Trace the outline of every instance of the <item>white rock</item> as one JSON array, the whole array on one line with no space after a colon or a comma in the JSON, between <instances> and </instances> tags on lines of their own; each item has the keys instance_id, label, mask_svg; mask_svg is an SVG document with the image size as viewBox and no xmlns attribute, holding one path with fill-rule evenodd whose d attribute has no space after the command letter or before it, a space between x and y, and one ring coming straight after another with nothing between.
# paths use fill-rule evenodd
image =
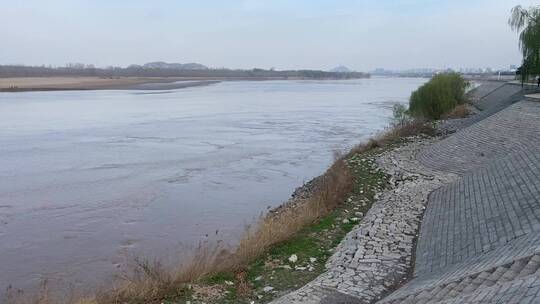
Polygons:
<instances>
[{"instance_id":1,"label":"white rock","mask_svg":"<svg viewBox=\"0 0 540 304\"><path fill-rule=\"evenodd\" d=\"M312 257L309 258L310 263L314 263L318 260L316 258Z\"/></svg>"},{"instance_id":2,"label":"white rock","mask_svg":"<svg viewBox=\"0 0 540 304\"><path fill-rule=\"evenodd\" d=\"M343 219L342 223L344 224L348 224L350 221L347 219Z\"/></svg>"},{"instance_id":3,"label":"white rock","mask_svg":"<svg viewBox=\"0 0 540 304\"><path fill-rule=\"evenodd\" d=\"M297 255L295 254L293 254L288 258L289 262L294 263L296 263L298 259Z\"/></svg>"},{"instance_id":4,"label":"white rock","mask_svg":"<svg viewBox=\"0 0 540 304\"><path fill-rule=\"evenodd\" d=\"M270 286L267 286L263 288L264 293L265 292L269 292L273 290L274 288Z\"/></svg>"},{"instance_id":5,"label":"white rock","mask_svg":"<svg viewBox=\"0 0 540 304\"><path fill-rule=\"evenodd\" d=\"M231 286L235 284L231 281L227 281L226 279L225 284Z\"/></svg>"}]
</instances>

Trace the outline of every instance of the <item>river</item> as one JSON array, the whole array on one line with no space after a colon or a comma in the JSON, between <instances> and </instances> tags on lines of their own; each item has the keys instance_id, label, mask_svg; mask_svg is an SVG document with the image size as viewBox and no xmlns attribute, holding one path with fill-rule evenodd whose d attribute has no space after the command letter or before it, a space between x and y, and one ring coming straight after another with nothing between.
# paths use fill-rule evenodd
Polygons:
<instances>
[{"instance_id":1,"label":"river","mask_svg":"<svg viewBox=\"0 0 540 304\"><path fill-rule=\"evenodd\" d=\"M171 259L208 239L207 235L234 245L249 224L266 210L287 200L294 189L323 172L331 162L334 151L343 151L387 126L394 103L406 103L410 93L427 80L415 78L374 78L354 80L331 81L240 81L168 91L76 91L0 93L0 289L11 283L20 288L35 285L42 277L82 286L95 285L113 273L133 255Z\"/></svg>"}]
</instances>

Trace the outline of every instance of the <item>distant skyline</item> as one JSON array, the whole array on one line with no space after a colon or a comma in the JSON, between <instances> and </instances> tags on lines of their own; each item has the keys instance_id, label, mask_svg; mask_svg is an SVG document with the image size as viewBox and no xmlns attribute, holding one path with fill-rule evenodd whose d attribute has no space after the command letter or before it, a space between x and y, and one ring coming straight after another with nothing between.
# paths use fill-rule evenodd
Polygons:
<instances>
[{"instance_id":1,"label":"distant skyline","mask_svg":"<svg viewBox=\"0 0 540 304\"><path fill-rule=\"evenodd\" d=\"M155 61L180 62L196 62L215 68L223 67L232 68L320 69L327 70L340 65L359 71L368 71L377 68L393 69L482 67L505 68L521 62L517 34L511 31L507 23L511 7L520 4L524 6L538 5L538 1L502 0L366 0L360 1L300 0L296 1L278 0L179 1L167 0L146 1L138 0L58 0L40 1L36 0L16 1L0 0L2 25L0 31L3 41L0 50L0 64L52 65L61 66L69 63L78 62L100 66L124 66Z\"/></svg>"}]
</instances>

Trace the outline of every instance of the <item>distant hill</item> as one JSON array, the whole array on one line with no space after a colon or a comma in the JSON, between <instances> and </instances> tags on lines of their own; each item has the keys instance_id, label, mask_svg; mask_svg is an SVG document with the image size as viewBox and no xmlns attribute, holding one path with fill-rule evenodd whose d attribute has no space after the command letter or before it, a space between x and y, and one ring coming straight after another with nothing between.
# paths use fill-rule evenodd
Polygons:
<instances>
[{"instance_id":1,"label":"distant hill","mask_svg":"<svg viewBox=\"0 0 540 304\"><path fill-rule=\"evenodd\" d=\"M339 66L338 66L330 70L330 72L347 73L351 72L351 70L345 66L341 65Z\"/></svg>"},{"instance_id":2,"label":"distant hill","mask_svg":"<svg viewBox=\"0 0 540 304\"><path fill-rule=\"evenodd\" d=\"M197 63L187 63L183 64L179 63L170 63L159 61L155 62L153 62L147 63L141 66L139 65L133 65L129 66L132 68L155 69L160 69L181 70L207 70L208 68L207 66Z\"/></svg>"}]
</instances>

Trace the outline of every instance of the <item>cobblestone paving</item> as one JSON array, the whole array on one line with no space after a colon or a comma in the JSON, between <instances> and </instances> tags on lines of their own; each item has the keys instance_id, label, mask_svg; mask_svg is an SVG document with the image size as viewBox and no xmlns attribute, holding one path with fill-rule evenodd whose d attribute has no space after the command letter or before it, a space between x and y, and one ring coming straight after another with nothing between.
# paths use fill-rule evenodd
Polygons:
<instances>
[{"instance_id":1,"label":"cobblestone paving","mask_svg":"<svg viewBox=\"0 0 540 304\"><path fill-rule=\"evenodd\" d=\"M434 191L430 197L429 207L424 217L417 252L416 272L418 276L425 272L432 272L491 250L527 233L540 229L540 149L526 150L494 162L491 166L478 169L466 174L458 181Z\"/></svg>"},{"instance_id":2,"label":"cobblestone paving","mask_svg":"<svg viewBox=\"0 0 540 304\"><path fill-rule=\"evenodd\" d=\"M525 304L540 303L540 277L537 273L528 277L508 282L504 284L498 284L494 286L480 289L472 293L447 300L438 302L441 304L465 304L469 303L480 304L505 304L518 303Z\"/></svg>"},{"instance_id":3,"label":"cobblestone paving","mask_svg":"<svg viewBox=\"0 0 540 304\"><path fill-rule=\"evenodd\" d=\"M475 167L485 166L495 159L530 148L540 141L540 102L521 101L467 128L461 130L451 136L420 151L417 157L422 164L441 171L450 172L461 174Z\"/></svg>"},{"instance_id":4,"label":"cobblestone paving","mask_svg":"<svg viewBox=\"0 0 540 304\"><path fill-rule=\"evenodd\" d=\"M496 161L488 167L476 169L466 174L457 181L436 190L430 195L429 204L424 217L416 253L415 278L390 296L385 301L404 297L475 274L509 263L540 252L540 175L540 149L523 151Z\"/></svg>"},{"instance_id":5,"label":"cobblestone paving","mask_svg":"<svg viewBox=\"0 0 540 304\"><path fill-rule=\"evenodd\" d=\"M394 300L406 298L410 295L420 294L422 291L431 289L461 280L466 277L481 273L484 271L505 265L517 260L529 257L540 251L540 234L532 233L509 242L504 246L499 247L488 253L481 255L475 256L463 262L452 265L451 266L432 273L425 273L408 282L403 286L389 296L383 299L382 303L393 303ZM398 300L397 303L402 303Z\"/></svg>"},{"instance_id":6,"label":"cobblestone paving","mask_svg":"<svg viewBox=\"0 0 540 304\"><path fill-rule=\"evenodd\" d=\"M387 304L413 304L458 303L538 303L540 299L535 283L540 276L540 255L535 254L498 267L487 269L481 272L443 285L435 286L431 288L425 288L419 293L395 299L386 298L383 302Z\"/></svg>"},{"instance_id":7,"label":"cobblestone paving","mask_svg":"<svg viewBox=\"0 0 540 304\"><path fill-rule=\"evenodd\" d=\"M477 102L481 100L499 88L505 85L505 82L493 81L481 81L477 83L481 84L472 90L471 90L469 94L473 102Z\"/></svg>"},{"instance_id":8,"label":"cobblestone paving","mask_svg":"<svg viewBox=\"0 0 540 304\"><path fill-rule=\"evenodd\" d=\"M384 192L356 228L351 231L336 249L336 253L330 258L326 266L328 270L306 286L275 301L272 303L371 303L381 297L404 279L411 266L413 244L429 193L440 186L457 178L454 174L436 172L422 166L415 158L415 153L421 148L433 142L433 140L419 140L380 156L377 161L382 169L391 175L391 189Z\"/></svg>"},{"instance_id":9,"label":"cobblestone paving","mask_svg":"<svg viewBox=\"0 0 540 304\"><path fill-rule=\"evenodd\" d=\"M415 265L415 277L380 303L540 303L540 269L537 261L530 257L539 257L540 248L540 102L520 101L497 113L421 151L417 156L420 162L431 168L460 174L461 178L431 193L418 242ZM528 271L534 264L535 274Z\"/></svg>"},{"instance_id":10,"label":"cobblestone paving","mask_svg":"<svg viewBox=\"0 0 540 304\"><path fill-rule=\"evenodd\" d=\"M512 104L512 103L523 99L523 95L518 94L519 98L518 100L513 99L515 94L522 92L522 89L520 85L512 84L504 84L500 86L481 96L479 92L472 92L473 104L482 111L495 112L499 111L507 107ZM485 86L480 86L479 89Z\"/></svg>"},{"instance_id":11,"label":"cobblestone paving","mask_svg":"<svg viewBox=\"0 0 540 304\"><path fill-rule=\"evenodd\" d=\"M486 82L468 93L469 98L474 106L470 106L469 110L473 113L466 118L456 119L452 119L440 122L440 129L445 132L454 132L474 124L502 110L515 103L524 99L520 85L511 84L507 84L499 82Z\"/></svg>"}]
</instances>

